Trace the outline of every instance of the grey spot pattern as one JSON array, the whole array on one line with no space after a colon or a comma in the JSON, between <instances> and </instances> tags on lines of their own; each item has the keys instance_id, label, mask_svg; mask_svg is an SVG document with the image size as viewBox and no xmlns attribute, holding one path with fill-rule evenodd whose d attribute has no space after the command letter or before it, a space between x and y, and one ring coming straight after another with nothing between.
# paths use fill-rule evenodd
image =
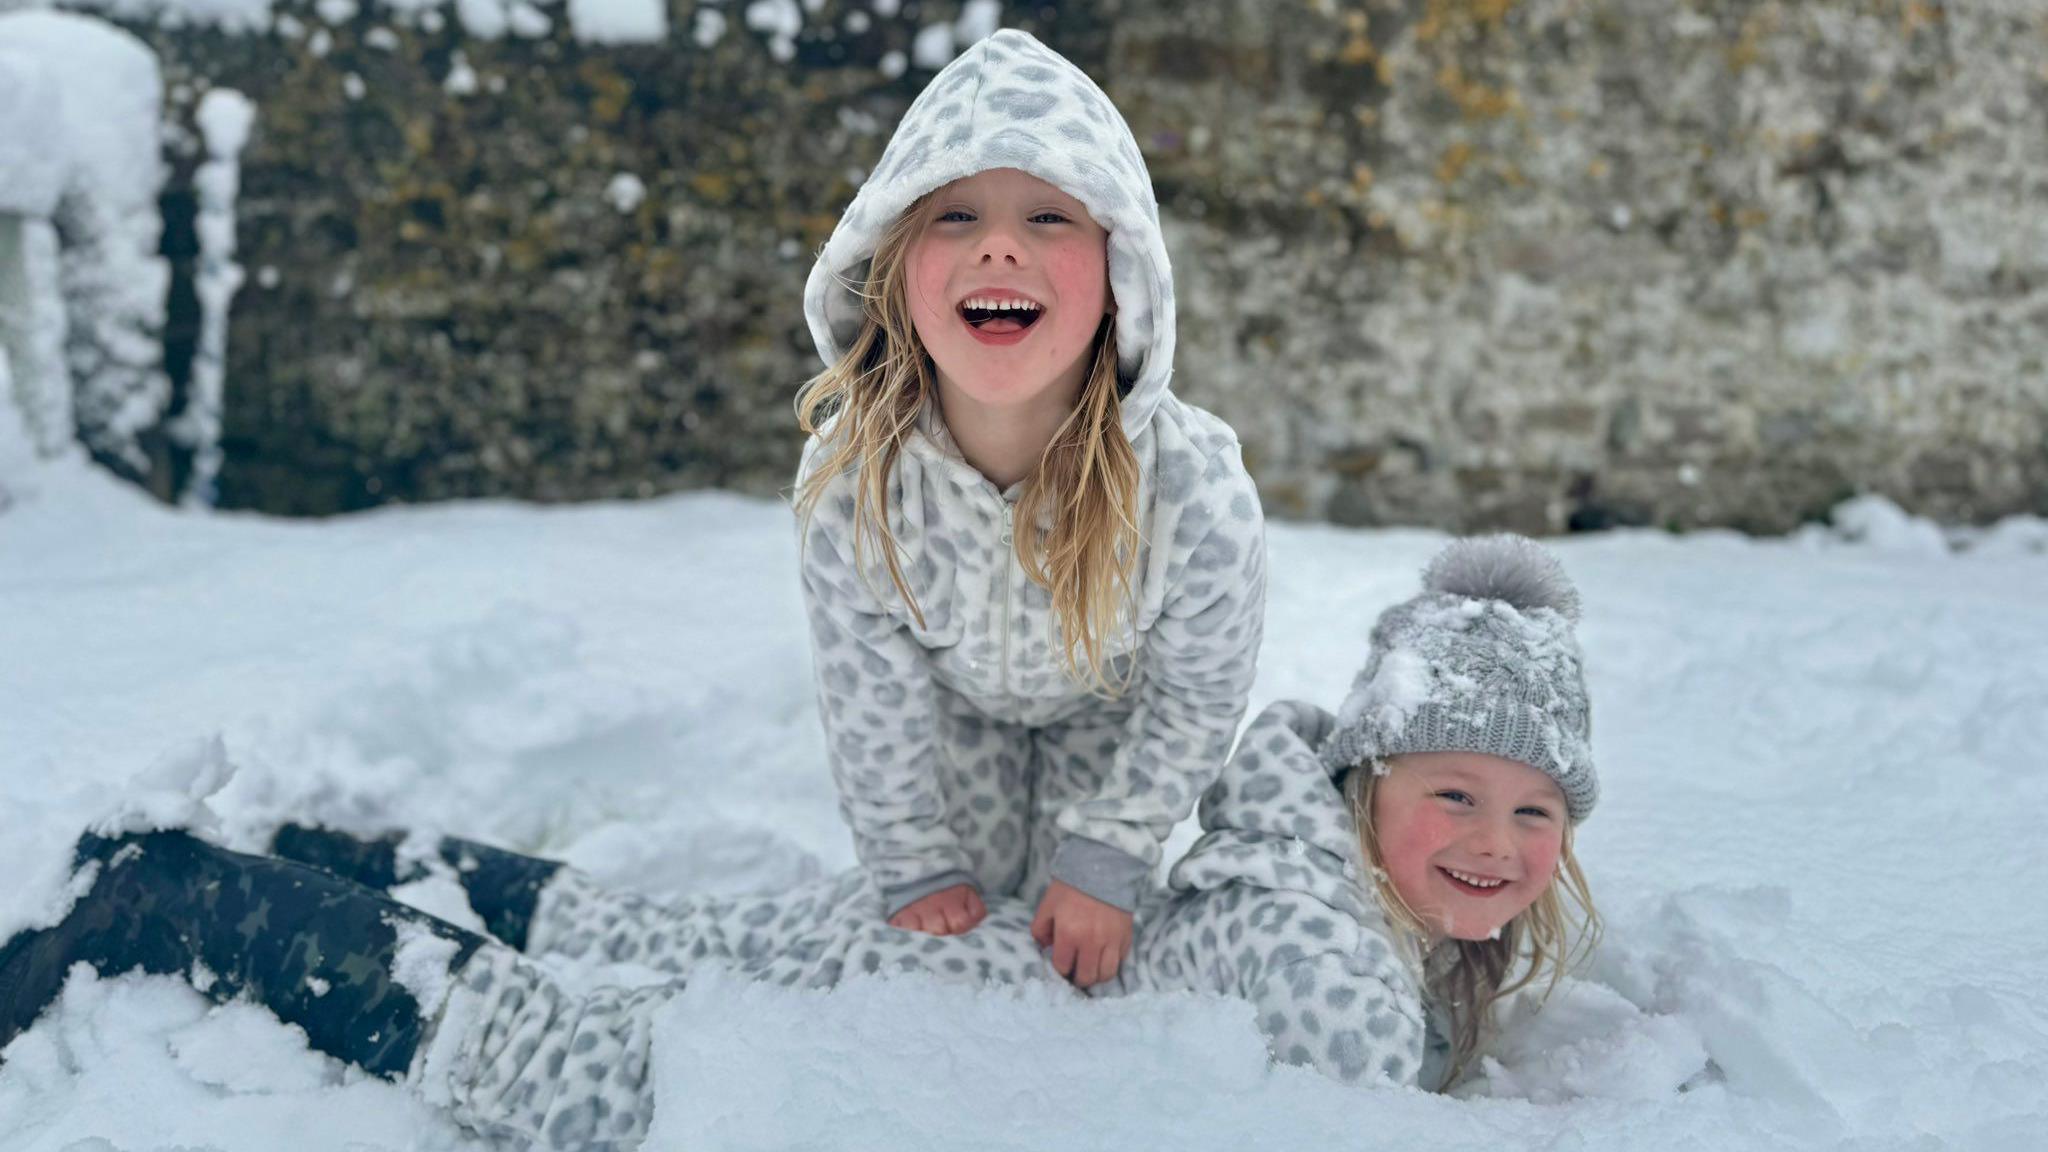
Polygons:
<instances>
[{"instance_id":1,"label":"grey spot pattern","mask_svg":"<svg viewBox=\"0 0 2048 1152\"><path fill-rule=\"evenodd\" d=\"M1285 701L1268 707L1247 727L1227 767L1199 804L1203 837L1174 867L1168 889L1148 899L1124 986L1220 991L1250 1000L1276 1060L1307 1065L1343 1082L1437 1085L1448 1046L1422 1000L1421 981L1379 905L1364 886L1355 828L1337 785L1316 752L1335 719L1314 705Z\"/></svg>"},{"instance_id":2,"label":"grey spot pattern","mask_svg":"<svg viewBox=\"0 0 2048 1152\"><path fill-rule=\"evenodd\" d=\"M802 576L826 746L858 856L892 913L944 880L971 879L987 897L1015 895L1034 901L1053 877L1128 909L1159 861L1161 842L1221 770L1254 676L1262 633L1266 574L1262 518L1233 516L1231 507L1257 504L1233 434L1217 419L1166 395L1133 445L1141 465L1140 515L1148 530L1138 558L1130 631L1108 638L1109 651L1130 673L1130 689L1115 699L1095 695L1067 674L1049 594L1031 580L1003 537L1014 494L1001 492L962 459L936 413L927 413L899 456L891 483L891 529L904 550L904 573L924 617L912 615L878 556L853 556L849 475L832 478L810 521L802 554ZM1076 839L1122 855L1117 867L1081 867ZM806 450L801 484L818 449L816 440Z\"/></svg>"},{"instance_id":3,"label":"grey spot pattern","mask_svg":"<svg viewBox=\"0 0 2048 1152\"><path fill-rule=\"evenodd\" d=\"M633 1146L651 1122L651 1086L646 1082L653 1015L691 975L708 965L786 987L832 988L849 972L920 973L964 984L1060 983L1029 936L1032 904L1015 898L992 898L988 920L963 937L933 937L894 930L881 921L881 896L860 868L783 893L662 903L608 890L565 867L541 890L527 951L576 958L626 945L673 983L568 995L527 958L499 945L482 948L458 977L476 1009L462 1035L433 1037L434 1049L454 1053L424 1090L475 1129L511 1133L548 1148ZM1134 948L1117 980L1089 993L1105 998L1142 990L1192 990L1247 999L1276 1059L1309 1066L1344 1082L1436 1085L1448 1052L1439 1006L1427 1006L1377 903L1354 880L1357 849L1339 791L1313 752L1332 720L1313 706L1281 702L1258 716L1202 807L1203 837L1175 867L1170 885L1147 893L1136 911ZM1264 830L1307 816L1314 835L1304 839Z\"/></svg>"}]
</instances>

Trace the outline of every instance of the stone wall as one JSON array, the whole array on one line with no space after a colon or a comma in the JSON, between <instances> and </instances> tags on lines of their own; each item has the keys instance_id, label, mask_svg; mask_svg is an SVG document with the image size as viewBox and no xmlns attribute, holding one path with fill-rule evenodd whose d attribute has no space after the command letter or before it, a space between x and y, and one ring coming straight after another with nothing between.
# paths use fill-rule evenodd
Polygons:
<instances>
[{"instance_id":1,"label":"stone wall","mask_svg":"<svg viewBox=\"0 0 2048 1152\"><path fill-rule=\"evenodd\" d=\"M1139 133L1161 195L1181 295L1179 391L1235 424L1271 512L1282 516L1548 531L1626 523L1781 530L1862 489L1947 520L2048 508L2048 12L2035 3L1670 0L1126 0L1005 6L1004 23L1036 32L1102 80ZM481 494L557 501L714 485L767 493L787 483L796 453L789 399L815 363L798 305L810 258L930 69L882 67L958 5L910 0L886 18L867 0L823 0L785 53L745 26L745 4L671 0L669 43L604 47L576 41L559 6L538 38L475 39L448 14L400 19L374 6L332 23L291 0L267 34L137 26L162 56L175 118L209 85L233 86L257 102L257 129L242 158L237 255L248 271L229 328L222 503L295 514ZM700 47L701 9L724 17L724 36ZM174 181L166 217L191 210Z\"/></svg>"}]
</instances>

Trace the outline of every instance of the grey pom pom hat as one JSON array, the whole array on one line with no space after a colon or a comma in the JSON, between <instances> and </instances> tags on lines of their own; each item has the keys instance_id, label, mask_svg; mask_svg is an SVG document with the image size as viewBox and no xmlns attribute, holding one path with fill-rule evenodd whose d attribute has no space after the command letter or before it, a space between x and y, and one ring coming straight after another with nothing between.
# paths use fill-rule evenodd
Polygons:
<instances>
[{"instance_id":1,"label":"grey pom pom hat","mask_svg":"<svg viewBox=\"0 0 2048 1152\"><path fill-rule=\"evenodd\" d=\"M1382 613L1373 631L1369 659L1355 681L1319 754L1328 767L1339 770L1404 753L1460 751L1494 755L1530 765L1557 781L1574 824L1586 818L1598 799L1598 785L1590 746L1590 709L1574 627L1579 615L1578 593L1552 553L1523 536L1501 535L1453 541L1425 569L1423 593Z\"/></svg>"}]
</instances>

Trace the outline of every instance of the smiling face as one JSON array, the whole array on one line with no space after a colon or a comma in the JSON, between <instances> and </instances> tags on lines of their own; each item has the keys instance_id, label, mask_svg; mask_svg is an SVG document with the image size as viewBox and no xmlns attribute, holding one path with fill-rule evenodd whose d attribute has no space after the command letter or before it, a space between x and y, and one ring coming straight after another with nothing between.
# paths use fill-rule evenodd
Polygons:
<instances>
[{"instance_id":1,"label":"smiling face","mask_svg":"<svg viewBox=\"0 0 2048 1152\"><path fill-rule=\"evenodd\" d=\"M1485 940L1538 899L1554 880L1568 815L1561 790L1549 776L1523 763L1480 753L1434 752L1390 757L1388 774L1375 788L1371 814L1382 864L1395 891L1420 918L1433 939Z\"/></svg>"},{"instance_id":2,"label":"smiling face","mask_svg":"<svg viewBox=\"0 0 2048 1152\"><path fill-rule=\"evenodd\" d=\"M1107 234L1071 195L1016 169L994 169L948 184L930 197L925 225L908 250L906 286L913 325L936 367L942 395L993 411L1071 408L1091 362L1095 339L1111 303L1107 274Z\"/></svg>"}]
</instances>

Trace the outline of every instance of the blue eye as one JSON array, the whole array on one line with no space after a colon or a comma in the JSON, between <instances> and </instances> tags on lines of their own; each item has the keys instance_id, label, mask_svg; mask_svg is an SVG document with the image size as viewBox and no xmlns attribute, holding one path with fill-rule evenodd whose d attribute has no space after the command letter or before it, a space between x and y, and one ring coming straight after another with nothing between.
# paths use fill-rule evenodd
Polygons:
<instances>
[{"instance_id":1,"label":"blue eye","mask_svg":"<svg viewBox=\"0 0 2048 1152\"><path fill-rule=\"evenodd\" d=\"M1455 789L1447 789L1435 793L1437 797L1457 803L1469 805L1473 803L1472 798L1465 792Z\"/></svg>"},{"instance_id":2,"label":"blue eye","mask_svg":"<svg viewBox=\"0 0 2048 1152\"><path fill-rule=\"evenodd\" d=\"M971 222L976 218L968 211L961 209L952 209L941 214L935 219L939 222Z\"/></svg>"},{"instance_id":3,"label":"blue eye","mask_svg":"<svg viewBox=\"0 0 2048 1152\"><path fill-rule=\"evenodd\" d=\"M1066 223L1070 220L1061 213L1050 211L1045 211L1030 217L1032 223Z\"/></svg>"},{"instance_id":4,"label":"blue eye","mask_svg":"<svg viewBox=\"0 0 2048 1152\"><path fill-rule=\"evenodd\" d=\"M1517 815L1532 816L1547 820L1553 818L1549 810L1534 806L1526 806L1517 810Z\"/></svg>"}]
</instances>

